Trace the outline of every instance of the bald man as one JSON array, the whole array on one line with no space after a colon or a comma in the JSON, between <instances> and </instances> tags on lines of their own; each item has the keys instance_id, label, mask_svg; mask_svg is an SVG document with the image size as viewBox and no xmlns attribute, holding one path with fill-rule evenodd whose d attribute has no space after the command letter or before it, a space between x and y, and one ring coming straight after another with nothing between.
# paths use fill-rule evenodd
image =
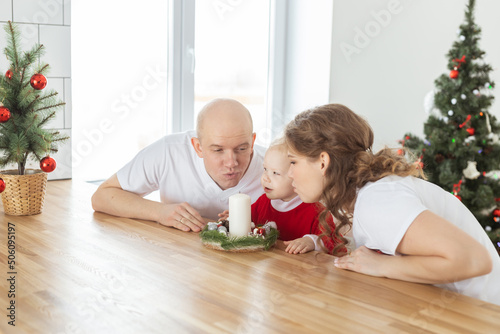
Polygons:
<instances>
[{"instance_id":1,"label":"bald man","mask_svg":"<svg viewBox=\"0 0 500 334\"><path fill-rule=\"evenodd\" d=\"M166 136L142 150L136 157L102 184L91 198L94 210L117 216L150 220L185 231L200 231L207 222L218 220L217 214L227 209L229 196L242 192L251 196L252 204L263 192L260 182L263 161L264 149L254 145L256 135L253 131L253 125L250 113L241 103L230 99L216 99L207 104L198 115L196 132L190 131ZM142 197L159 189L161 202L147 200Z\"/></svg>"}]
</instances>

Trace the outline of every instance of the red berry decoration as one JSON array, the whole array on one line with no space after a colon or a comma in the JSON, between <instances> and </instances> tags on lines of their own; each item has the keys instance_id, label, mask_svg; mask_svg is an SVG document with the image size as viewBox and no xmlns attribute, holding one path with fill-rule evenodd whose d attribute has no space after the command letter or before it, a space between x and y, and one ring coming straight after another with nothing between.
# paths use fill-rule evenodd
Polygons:
<instances>
[{"instance_id":1,"label":"red berry decoration","mask_svg":"<svg viewBox=\"0 0 500 334\"><path fill-rule=\"evenodd\" d=\"M4 107L5 106L0 106L0 123L4 123L8 121L10 119L11 115L11 114L8 108Z\"/></svg>"},{"instance_id":2,"label":"red berry decoration","mask_svg":"<svg viewBox=\"0 0 500 334\"><path fill-rule=\"evenodd\" d=\"M451 79L455 79L457 78L459 73L458 70L451 70L449 75Z\"/></svg>"},{"instance_id":3,"label":"red berry decoration","mask_svg":"<svg viewBox=\"0 0 500 334\"><path fill-rule=\"evenodd\" d=\"M468 135L472 135L470 136L474 135L475 131L475 129L473 128L469 128L465 130L470 134Z\"/></svg>"},{"instance_id":4,"label":"red berry decoration","mask_svg":"<svg viewBox=\"0 0 500 334\"><path fill-rule=\"evenodd\" d=\"M9 69L9 71L8 69L5 75L9 80L13 77L13 73L12 70Z\"/></svg>"},{"instance_id":5,"label":"red berry decoration","mask_svg":"<svg viewBox=\"0 0 500 334\"><path fill-rule=\"evenodd\" d=\"M40 161L40 169L45 172L48 173L49 173L55 170L56 168L56 161L52 158L48 156L47 156Z\"/></svg>"},{"instance_id":6,"label":"red berry decoration","mask_svg":"<svg viewBox=\"0 0 500 334\"><path fill-rule=\"evenodd\" d=\"M0 180L0 193L1 193L5 190L6 186L5 182L1 177Z\"/></svg>"},{"instance_id":7,"label":"red berry decoration","mask_svg":"<svg viewBox=\"0 0 500 334\"><path fill-rule=\"evenodd\" d=\"M37 73L39 74L34 74L31 78L30 83L33 88L37 90L41 90L46 87L47 83L47 80L44 75Z\"/></svg>"}]
</instances>

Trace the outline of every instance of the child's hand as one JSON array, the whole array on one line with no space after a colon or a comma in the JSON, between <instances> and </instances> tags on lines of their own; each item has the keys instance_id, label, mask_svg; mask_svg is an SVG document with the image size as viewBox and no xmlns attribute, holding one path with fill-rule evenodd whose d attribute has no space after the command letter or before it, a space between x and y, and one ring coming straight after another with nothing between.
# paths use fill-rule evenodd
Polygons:
<instances>
[{"instance_id":1,"label":"child's hand","mask_svg":"<svg viewBox=\"0 0 500 334\"><path fill-rule=\"evenodd\" d=\"M223 211L223 212L218 214L219 218L219 220L224 220L228 219L229 215L229 211L227 210Z\"/></svg>"},{"instance_id":2,"label":"child's hand","mask_svg":"<svg viewBox=\"0 0 500 334\"><path fill-rule=\"evenodd\" d=\"M285 250L285 252L292 254L306 253L307 252L312 251L316 248L315 247L314 241L310 238L306 236L301 238L300 238L290 241L284 241L284 244L288 246Z\"/></svg>"}]
</instances>

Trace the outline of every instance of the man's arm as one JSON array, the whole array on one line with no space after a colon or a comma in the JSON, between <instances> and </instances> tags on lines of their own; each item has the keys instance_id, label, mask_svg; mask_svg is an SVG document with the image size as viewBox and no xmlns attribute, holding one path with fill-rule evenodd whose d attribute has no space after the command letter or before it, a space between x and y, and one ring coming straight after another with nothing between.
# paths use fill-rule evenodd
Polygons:
<instances>
[{"instance_id":1,"label":"man's arm","mask_svg":"<svg viewBox=\"0 0 500 334\"><path fill-rule=\"evenodd\" d=\"M102 183L92 197L93 210L121 217L134 218L155 221L163 225L173 227L185 231L200 231L208 220L201 217L201 215L187 203L175 204L166 204L145 199L134 193L123 190L115 173L109 179Z\"/></svg>"}]
</instances>

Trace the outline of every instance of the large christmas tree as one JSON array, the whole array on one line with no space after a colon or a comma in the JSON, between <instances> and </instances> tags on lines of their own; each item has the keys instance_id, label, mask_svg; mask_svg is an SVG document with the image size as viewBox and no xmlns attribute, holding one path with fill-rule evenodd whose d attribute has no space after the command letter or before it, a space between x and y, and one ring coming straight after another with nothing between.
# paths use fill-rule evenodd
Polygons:
<instances>
[{"instance_id":1,"label":"large christmas tree","mask_svg":"<svg viewBox=\"0 0 500 334\"><path fill-rule=\"evenodd\" d=\"M7 45L4 49L4 53L8 59L10 68L0 76L0 151L4 153L0 158L0 168L12 162L17 165L19 175L24 175L27 161L31 158L41 162L40 166L43 171L50 172L55 168L55 161L50 157L51 153L57 152L57 143L68 139L57 131L45 129L47 122L55 117L58 110L65 104L57 98L58 93L54 91L42 92L48 82L44 75L49 69L48 65L41 62L40 59L44 52L44 45L34 45L30 50L25 52L21 50L21 35L18 27L10 22L4 26L7 34Z\"/></svg>"},{"instance_id":2,"label":"large christmas tree","mask_svg":"<svg viewBox=\"0 0 500 334\"><path fill-rule=\"evenodd\" d=\"M469 208L484 228L500 253L500 151L499 134L500 126L494 116L488 112L494 98L491 93L495 85L489 77L492 67L482 61L485 54L478 46L481 30L474 22L474 12L475 0L469 0L465 14L465 20L457 32L457 38L447 56L449 72L442 75L435 80L435 88L431 114L424 126L425 139L421 139L414 135L407 133L401 143L415 155L426 173L430 181L451 192Z\"/></svg>"}]
</instances>

